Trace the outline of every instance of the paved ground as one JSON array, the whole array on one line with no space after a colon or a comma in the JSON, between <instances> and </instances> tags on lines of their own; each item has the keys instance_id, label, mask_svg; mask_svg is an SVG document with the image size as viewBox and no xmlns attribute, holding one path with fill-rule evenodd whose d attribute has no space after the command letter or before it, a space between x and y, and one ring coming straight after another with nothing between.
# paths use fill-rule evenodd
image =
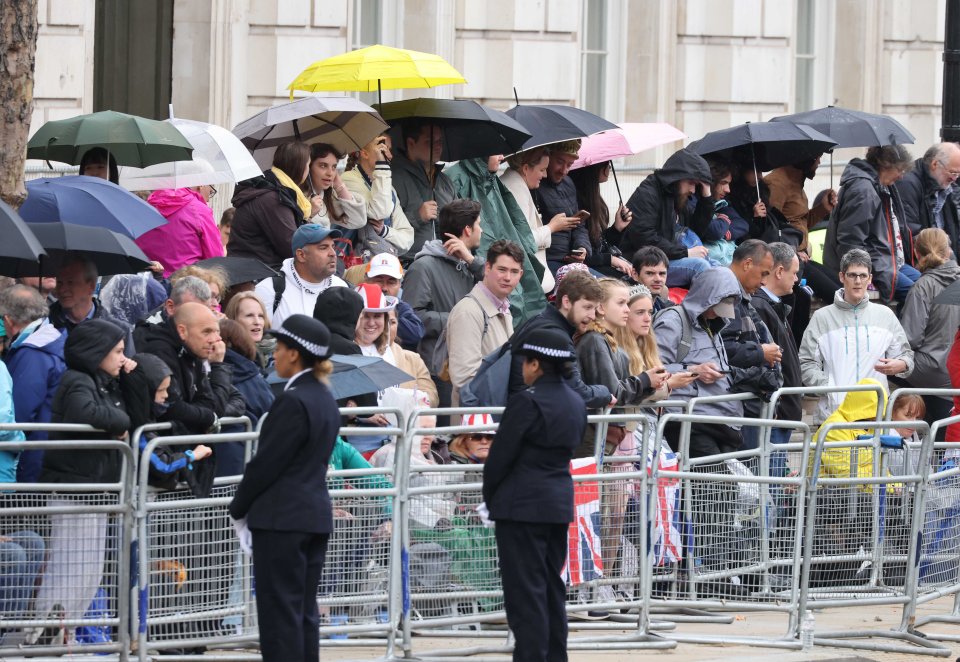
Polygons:
<instances>
[{"instance_id":1,"label":"paved ground","mask_svg":"<svg viewBox=\"0 0 960 662\"><path fill-rule=\"evenodd\" d=\"M960 660L960 643L946 643L951 649L950 657L933 657L907 653L901 654L822 647L818 646L812 653L728 644L712 645L681 643L675 649L662 651L606 651L592 650L571 652L570 662L636 662L656 659L661 662L758 661L797 662L809 660L852 662L856 661L901 662L930 659ZM766 613L733 613L734 622L726 625L678 624L673 633L679 637L706 634L723 639L739 636L776 636L785 630L785 619L781 615ZM831 629L856 630L893 628L899 623L899 610L894 607L865 606L815 612L817 630ZM460 648L471 646L495 646L504 641L499 638L478 638L465 631L462 638L437 638L416 636L413 642L416 657L427 658L432 650ZM333 648L322 645L321 659L326 660L373 660L383 656L384 648ZM952 604L952 597L922 606L918 615L948 612ZM924 629L929 632L951 634L960 638L960 626L946 625L931 625ZM466 658L474 661L510 659L506 656L490 654ZM573 632L572 637L586 636L584 632Z\"/></svg>"}]
</instances>

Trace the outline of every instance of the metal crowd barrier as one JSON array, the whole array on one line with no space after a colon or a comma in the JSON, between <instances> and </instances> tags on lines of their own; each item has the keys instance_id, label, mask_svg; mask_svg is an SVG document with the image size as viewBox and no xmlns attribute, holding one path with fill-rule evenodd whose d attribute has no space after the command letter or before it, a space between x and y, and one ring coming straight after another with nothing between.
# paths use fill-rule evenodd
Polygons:
<instances>
[{"instance_id":1,"label":"metal crowd barrier","mask_svg":"<svg viewBox=\"0 0 960 662\"><path fill-rule=\"evenodd\" d=\"M120 660L127 661L130 647L129 626L130 607L129 580L131 571L128 551L132 537L133 517L134 454L126 441L117 440L94 441L62 439L41 441L3 442L2 451L15 453L26 450L67 450L83 455L111 455L117 460L118 480L112 483L0 483L0 536L5 536L0 554L0 572L5 576L0 589L0 654L1 658L53 656L84 654L116 655ZM66 436L72 433L97 433L91 426L70 424L3 424L0 430L47 431Z\"/></svg>"}]
</instances>

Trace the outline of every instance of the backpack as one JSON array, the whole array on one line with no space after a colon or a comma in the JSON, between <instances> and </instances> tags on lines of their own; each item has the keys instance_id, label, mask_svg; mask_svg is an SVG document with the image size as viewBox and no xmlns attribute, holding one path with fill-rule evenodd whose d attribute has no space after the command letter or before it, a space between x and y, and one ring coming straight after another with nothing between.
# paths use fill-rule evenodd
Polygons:
<instances>
[{"instance_id":1,"label":"backpack","mask_svg":"<svg viewBox=\"0 0 960 662\"><path fill-rule=\"evenodd\" d=\"M282 272L271 277L272 282L275 294L272 308L272 312L275 313L279 306L282 300L283 294L285 290L286 278Z\"/></svg>"},{"instance_id":2,"label":"backpack","mask_svg":"<svg viewBox=\"0 0 960 662\"><path fill-rule=\"evenodd\" d=\"M509 385L512 362L512 347L509 341L501 347L483 358L476 375L459 390L459 403L461 407L502 407L506 405L509 389Z\"/></svg>"},{"instance_id":3,"label":"backpack","mask_svg":"<svg viewBox=\"0 0 960 662\"><path fill-rule=\"evenodd\" d=\"M679 316L681 320L682 326L681 336L677 350L677 354L674 360L675 363L682 363L689 353L692 345L692 336L693 330L688 317L682 309L682 306L677 305L660 310L654 317L654 324L666 314L671 311L675 311Z\"/></svg>"},{"instance_id":4,"label":"backpack","mask_svg":"<svg viewBox=\"0 0 960 662\"><path fill-rule=\"evenodd\" d=\"M413 544L408 550L409 584L411 591L428 592L446 589L453 583L451 554L447 549L435 542Z\"/></svg>"},{"instance_id":5,"label":"backpack","mask_svg":"<svg viewBox=\"0 0 960 662\"><path fill-rule=\"evenodd\" d=\"M447 335L449 325L447 324L441 332L436 342L430 362L427 366L429 370L430 374L438 377L445 381L449 381L449 376L448 363L449 355ZM468 294L464 297L475 301L483 314L483 328L481 338L481 342L488 329L489 323L489 318L479 301L472 294Z\"/></svg>"}]
</instances>

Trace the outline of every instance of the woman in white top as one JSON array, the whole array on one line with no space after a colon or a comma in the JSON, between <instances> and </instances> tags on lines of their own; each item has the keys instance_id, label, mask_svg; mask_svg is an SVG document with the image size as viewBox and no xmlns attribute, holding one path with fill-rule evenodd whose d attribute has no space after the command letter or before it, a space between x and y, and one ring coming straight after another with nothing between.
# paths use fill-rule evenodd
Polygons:
<instances>
[{"instance_id":1,"label":"woman in white top","mask_svg":"<svg viewBox=\"0 0 960 662\"><path fill-rule=\"evenodd\" d=\"M365 248L374 254L388 252L401 256L413 245L414 231L404 212L392 185L392 174L388 162L392 158L389 136L384 134L376 138L358 151L350 154L342 180L354 197L365 201L367 218L365 227L360 233ZM384 250L388 246L375 247L379 239L384 241L394 250Z\"/></svg>"},{"instance_id":2,"label":"woman in white top","mask_svg":"<svg viewBox=\"0 0 960 662\"><path fill-rule=\"evenodd\" d=\"M341 179L337 169L341 156L332 145L324 143L311 144L308 175L302 186L304 193L311 199L311 207L315 212L307 222L316 223L328 228L335 225L348 229L357 229L366 225L366 207L363 198L354 196Z\"/></svg>"},{"instance_id":3,"label":"woman in white top","mask_svg":"<svg viewBox=\"0 0 960 662\"><path fill-rule=\"evenodd\" d=\"M545 225L530 190L539 188L541 180L545 177L549 160L549 151L543 146L511 155L507 160L509 167L500 177L502 182L513 195L524 214L534 237L537 247L536 257L544 267L542 285L544 292L549 293L553 291L555 284L554 278L547 264L545 249L551 245L552 233L571 229L581 221L574 217L567 217L563 214L557 214Z\"/></svg>"}]
</instances>

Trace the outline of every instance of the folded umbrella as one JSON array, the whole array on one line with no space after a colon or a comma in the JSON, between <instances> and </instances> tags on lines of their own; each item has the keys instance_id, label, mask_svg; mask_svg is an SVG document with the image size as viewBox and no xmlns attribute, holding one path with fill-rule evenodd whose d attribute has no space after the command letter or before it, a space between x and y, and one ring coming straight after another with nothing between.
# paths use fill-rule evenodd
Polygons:
<instances>
[{"instance_id":1,"label":"folded umbrella","mask_svg":"<svg viewBox=\"0 0 960 662\"><path fill-rule=\"evenodd\" d=\"M532 135L522 146L522 151L553 143L576 139L581 139L601 131L617 129L617 125L589 112L571 106L553 105L516 105L505 113L517 121Z\"/></svg>"},{"instance_id":2,"label":"folded umbrella","mask_svg":"<svg viewBox=\"0 0 960 662\"><path fill-rule=\"evenodd\" d=\"M383 120L370 106L350 97L307 97L268 108L239 124L232 131L251 152L261 168L266 169L271 166L273 155L279 145L297 140L309 143L328 143L344 154L358 150L389 128Z\"/></svg>"},{"instance_id":3,"label":"folded umbrella","mask_svg":"<svg viewBox=\"0 0 960 662\"><path fill-rule=\"evenodd\" d=\"M158 164L145 168L123 168L120 173L120 185L132 191L166 189L233 183L261 175L262 170L241 141L230 131L218 125L172 117L166 121L179 130L194 148L191 161L175 161Z\"/></svg>"},{"instance_id":4,"label":"folded umbrella","mask_svg":"<svg viewBox=\"0 0 960 662\"><path fill-rule=\"evenodd\" d=\"M427 119L438 128L443 137L443 149L440 161L455 161L498 154L508 154L518 151L530 137L530 133L516 121L504 113L470 100L419 98L377 105L377 109L383 118L391 124L395 144L402 144L399 127L405 119Z\"/></svg>"},{"instance_id":5,"label":"folded umbrella","mask_svg":"<svg viewBox=\"0 0 960 662\"><path fill-rule=\"evenodd\" d=\"M36 276L39 268L38 262L45 253L43 247L30 228L13 208L0 199L0 234L3 238L0 248L0 274L13 277L25 275Z\"/></svg>"},{"instance_id":6,"label":"folded umbrella","mask_svg":"<svg viewBox=\"0 0 960 662\"><path fill-rule=\"evenodd\" d=\"M103 147L112 155L118 164L143 168L154 164L180 160L190 160L193 147L181 133L170 123L112 111L104 111L61 120L49 121L42 125L29 141L27 158L51 160L78 165L86 151L93 147Z\"/></svg>"},{"instance_id":7,"label":"folded umbrella","mask_svg":"<svg viewBox=\"0 0 960 662\"><path fill-rule=\"evenodd\" d=\"M229 287L239 284L249 282L258 282L266 278L276 276L278 272L255 258L225 256L211 258L197 262L196 266L204 268L221 268L227 275Z\"/></svg>"},{"instance_id":8,"label":"folded umbrella","mask_svg":"<svg viewBox=\"0 0 960 662\"><path fill-rule=\"evenodd\" d=\"M336 400L376 392L413 380L412 376L390 364L379 357L370 357L362 355L335 355L331 357L335 369L329 378L331 392Z\"/></svg>"},{"instance_id":9,"label":"folded umbrella","mask_svg":"<svg viewBox=\"0 0 960 662\"><path fill-rule=\"evenodd\" d=\"M135 238L155 228L167 223L166 219L152 206L127 190L103 179L77 175L33 180L26 182L28 197L20 209L20 216L29 223L61 222L76 225L105 228Z\"/></svg>"},{"instance_id":10,"label":"folded umbrella","mask_svg":"<svg viewBox=\"0 0 960 662\"><path fill-rule=\"evenodd\" d=\"M41 258L39 266L15 275L20 276L56 276L68 252L80 252L96 264L99 276L134 273L149 269L150 261L129 236L100 227L92 227L56 222L31 224L30 228L46 252L46 256Z\"/></svg>"}]
</instances>

